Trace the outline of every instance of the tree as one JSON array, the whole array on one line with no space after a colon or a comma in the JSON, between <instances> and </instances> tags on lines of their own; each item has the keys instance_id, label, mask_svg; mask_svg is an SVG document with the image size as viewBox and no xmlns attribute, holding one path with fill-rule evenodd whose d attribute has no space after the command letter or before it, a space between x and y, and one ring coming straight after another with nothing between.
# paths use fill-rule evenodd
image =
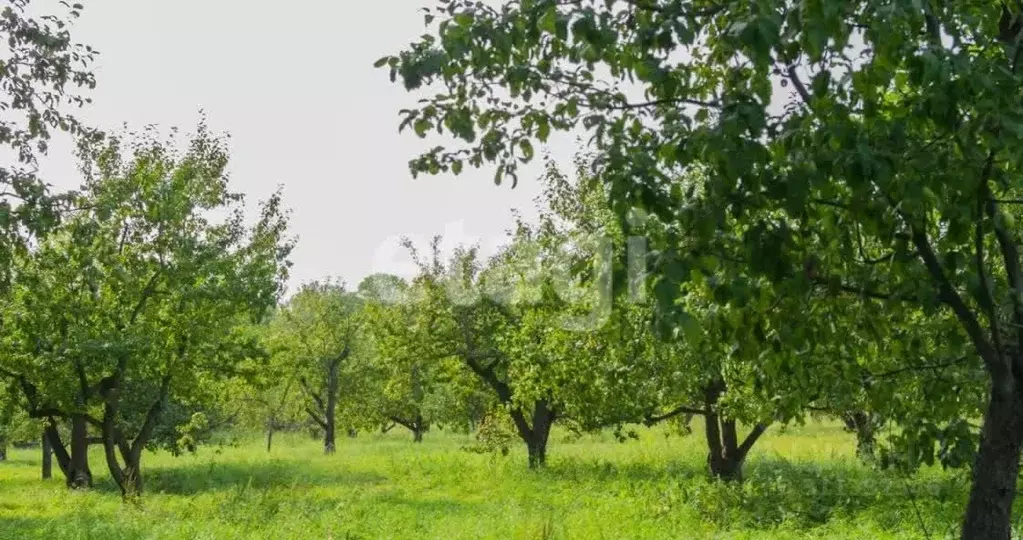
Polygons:
<instances>
[{"instance_id":1,"label":"tree","mask_svg":"<svg viewBox=\"0 0 1023 540\"><path fill-rule=\"evenodd\" d=\"M433 30L400 54L378 61L411 90L439 81L444 87L404 114L403 123L424 137L430 129L446 130L469 144L459 149L434 148L412 162L413 171L434 173L496 163L498 179L515 173L517 160L533 157L533 142L546 140L551 130L586 129L602 159L597 173L611 188L619 215L638 205L672 226L680 273L656 272L660 303L672 305L695 257L722 252L748 264L750 271L783 282L892 306L911 305L929 315L953 314L989 377L986 409L962 531L963 538L1008 538L1023 439L1023 297L1016 221L1021 184L1016 165L1020 139L1020 5L1016 2L895 4L877 1L800 4L772 0L740 2L661 0L580 1L522 0L496 7L456 0L427 11ZM678 178L699 173L699 191L688 189ZM739 226L722 229L730 215Z\"/></svg>"},{"instance_id":2,"label":"tree","mask_svg":"<svg viewBox=\"0 0 1023 540\"><path fill-rule=\"evenodd\" d=\"M231 191L225 173L227 154L222 140L211 136L202 123L183 156L149 133L139 136L128 156L115 138L83 167L88 177L77 204L78 208L30 255L18 273L11 302L7 305L8 370L20 380L33 416L49 418L51 439L59 463L67 462L69 482L77 486L91 483L86 454L88 425L100 430L107 467L126 498L143 492L141 461L143 450L159 442L155 437L162 432L177 439L178 430L161 430L161 420L176 409L187 408L184 418L192 420L199 404L215 395L219 380L231 375L233 367L251 353L253 341L243 328L277 302L286 275L291 244L285 236L287 223L278 194L261 204L259 220L251 227L245 225L241 195ZM57 438L53 418L72 419L70 456ZM208 214L219 210L227 217L213 222Z\"/></svg>"},{"instance_id":3,"label":"tree","mask_svg":"<svg viewBox=\"0 0 1023 540\"><path fill-rule=\"evenodd\" d=\"M328 280L304 285L279 311L271 325L269 347L274 354L283 356L295 374L306 401L305 410L309 417L323 432L325 454L333 454L336 449L335 433L337 422L339 399L356 404L361 382L358 377L364 373L363 354L359 343L363 320L361 302L356 295L346 290L343 283Z\"/></svg>"},{"instance_id":4,"label":"tree","mask_svg":"<svg viewBox=\"0 0 1023 540\"><path fill-rule=\"evenodd\" d=\"M442 313L429 309L428 292L420 282L411 286L396 276L378 274L366 278L359 286L360 295L366 300L367 336L373 343L373 365L376 372L379 420L384 426L397 425L409 430L415 442L421 442L425 433L434 425L465 429L480 419L487 407L485 393L473 376L462 370L460 360L454 356L445 356L444 350L434 348L438 343L435 334L441 326Z\"/></svg>"},{"instance_id":5,"label":"tree","mask_svg":"<svg viewBox=\"0 0 1023 540\"><path fill-rule=\"evenodd\" d=\"M242 404L241 424L247 428L255 427L266 431L266 451L271 451L275 433L282 430L295 429L306 417L297 372L290 363L286 355L273 355L267 348L270 327L268 323L257 327L261 337L261 354L255 355L242 370L243 376L237 379L224 400L230 402L236 402ZM268 320L272 322L277 315L272 315Z\"/></svg>"}]
</instances>

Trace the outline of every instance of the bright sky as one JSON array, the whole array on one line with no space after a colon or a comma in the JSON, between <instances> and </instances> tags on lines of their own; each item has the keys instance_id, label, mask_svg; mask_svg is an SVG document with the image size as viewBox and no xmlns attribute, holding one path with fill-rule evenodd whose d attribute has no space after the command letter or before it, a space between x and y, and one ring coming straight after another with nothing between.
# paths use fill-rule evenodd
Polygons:
<instances>
[{"instance_id":1,"label":"bright sky","mask_svg":"<svg viewBox=\"0 0 1023 540\"><path fill-rule=\"evenodd\" d=\"M512 207L532 216L539 163L521 172L518 187L494 186L492 170L462 172L461 176L411 178L406 163L426 144L437 144L437 138L422 142L410 133L397 134L398 110L416 102L400 85L390 83L386 70L371 67L377 58L397 51L423 31L420 7L431 0L384 0L362 1L291 0L283 2L230 0L84 0L85 11L73 30L77 41L95 46L101 53L95 68L98 83L93 105L79 115L95 126L115 130L124 122L135 128L151 123L191 131L202 108L212 129L230 133L234 189L247 193L252 204L283 184L286 203L293 209L292 232L300 237L293 259L292 285L327 276L340 276L354 286L366 275L379 271L411 275L410 263L396 241L405 234L424 247L431 235L444 234L446 250L460 243L478 242L490 253L512 225ZM76 188L79 180L69 146L57 144L43 163L45 178L60 188ZM574 146L566 140L550 150L559 161L570 162ZM36 8L43 11L57 0L37 0Z\"/></svg>"}]
</instances>

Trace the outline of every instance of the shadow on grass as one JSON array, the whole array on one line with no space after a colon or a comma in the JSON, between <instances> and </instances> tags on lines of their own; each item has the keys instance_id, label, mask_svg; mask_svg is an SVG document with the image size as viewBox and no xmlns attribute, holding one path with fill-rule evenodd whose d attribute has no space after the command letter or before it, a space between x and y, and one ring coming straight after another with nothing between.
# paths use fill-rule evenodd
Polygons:
<instances>
[{"instance_id":1,"label":"shadow on grass","mask_svg":"<svg viewBox=\"0 0 1023 540\"><path fill-rule=\"evenodd\" d=\"M373 497L374 503L384 505L388 507L402 507L414 511L417 516L429 515L442 516L450 516L454 514L461 514L471 512L478 504L447 497L438 498L423 494L424 498L413 498L394 493L387 493Z\"/></svg>"},{"instance_id":2,"label":"shadow on grass","mask_svg":"<svg viewBox=\"0 0 1023 540\"><path fill-rule=\"evenodd\" d=\"M143 461L144 489L147 494L162 493L187 496L206 492L239 489L265 490L276 488L290 489L320 486L348 486L366 484L380 484L388 479L384 476L366 472L346 470L336 467L324 468L296 461L273 460L262 462L240 463L220 463L214 462L187 464L176 464L165 467L147 467ZM111 481L99 481L96 486L97 490L118 492L116 486Z\"/></svg>"},{"instance_id":3,"label":"shadow on grass","mask_svg":"<svg viewBox=\"0 0 1023 540\"><path fill-rule=\"evenodd\" d=\"M147 537L141 531L135 530L128 526L101 520L90 522L86 531L82 529L83 523L65 518L12 517L3 515L0 519L0 538L11 539L94 538L114 538L126 540L141 539Z\"/></svg>"},{"instance_id":4,"label":"shadow on grass","mask_svg":"<svg viewBox=\"0 0 1023 540\"><path fill-rule=\"evenodd\" d=\"M804 530L822 526L835 519L859 523L868 522L884 530L925 532L940 536L957 525L966 500L968 483L961 472L935 474L928 472L908 476L892 471L879 471L854 462L821 463L762 456L751 460L744 469L745 481L740 484L729 484L711 479L705 466L695 460L686 462L617 464L608 461L571 459L559 461L540 473L554 481L595 486L623 483L658 498L656 508L666 515L687 508L723 529L772 529L782 526Z\"/></svg>"}]
</instances>

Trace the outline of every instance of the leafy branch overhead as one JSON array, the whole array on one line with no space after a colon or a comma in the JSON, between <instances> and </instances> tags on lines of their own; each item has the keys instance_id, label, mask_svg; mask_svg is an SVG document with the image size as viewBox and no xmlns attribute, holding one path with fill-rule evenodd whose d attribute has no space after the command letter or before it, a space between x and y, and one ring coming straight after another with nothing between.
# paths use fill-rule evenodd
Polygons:
<instances>
[{"instance_id":1,"label":"leafy branch overhead","mask_svg":"<svg viewBox=\"0 0 1023 540\"><path fill-rule=\"evenodd\" d=\"M401 129L411 127L421 138L435 130L461 139L459 146L435 146L410 162L413 173L459 172L464 165L496 167L496 182L514 173L554 131L584 131L596 160L592 173L606 186L626 234L632 233L627 215L638 208L649 215L659 231L650 274L660 312L673 326L690 327L692 315L680 307L694 275L712 276L718 287L716 302L746 301L742 282L765 277L782 296L825 295L887 306L896 321L920 314L936 321L955 320L950 340L964 339L991 382L963 538L1007 538L1023 427L1016 419L1023 410L1023 283L1019 260L1018 205L1002 203L1021 199L1020 148L1023 143L1021 4L1013 0L978 2L719 0L519 0L490 5L462 0L444 0L425 10L427 32L403 51L376 62L409 89L426 93L416 108L402 111ZM725 261L736 270L716 274L715 262Z\"/></svg>"}]
</instances>

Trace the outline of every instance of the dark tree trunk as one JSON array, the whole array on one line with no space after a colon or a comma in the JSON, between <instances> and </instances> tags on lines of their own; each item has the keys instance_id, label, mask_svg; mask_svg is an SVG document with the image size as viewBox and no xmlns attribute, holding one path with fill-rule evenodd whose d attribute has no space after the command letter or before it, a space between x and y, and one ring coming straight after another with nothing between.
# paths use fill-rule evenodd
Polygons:
<instances>
[{"instance_id":1,"label":"dark tree trunk","mask_svg":"<svg viewBox=\"0 0 1023 540\"><path fill-rule=\"evenodd\" d=\"M708 445L708 466L710 474L715 478L728 482L743 482L743 466L749 451L766 429L767 425L757 424L742 442L739 442L736 422L719 415L716 410L719 399L726 387L721 380L708 385L705 389L705 433Z\"/></svg>"},{"instance_id":2,"label":"dark tree trunk","mask_svg":"<svg viewBox=\"0 0 1023 540\"><path fill-rule=\"evenodd\" d=\"M421 414L417 413L413 419L409 420L399 416L393 415L389 417L394 424L403 426L411 432L413 436L413 442L418 443L422 442L424 434L429 428L429 426L424 419Z\"/></svg>"},{"instance_id":3,"label":"dark tree trunk","mask_svg":"<svg viewBox=\"0 0 1023 540\"><path fill-rule=\"evenodd\" d=\"M343 358L339 357L329 363L326 384L326 400L324 414L324 450L325 454L333 454L336 450L336 439L335 435L336 425L336 410L339 388L339 370L341 362Z\"/></svg>"},{"instance_id":4,"label":"dark tree trunk","mask_svg":"<svg viewBox=\"0 0 1023 540\"><path fill-rule=\"evenodd\" d=\"M417 414L415 419L413 423L413 441L416 443L421 443L424 437L424 433L429 429L423 418L421 414Z\"/></svg>"},{"instance_id":5,"label":"dark tree trunk","mask_svg":"<svg viewBox=\"0 0 1023 540\"><path fill-rule=\"evenodd\" d=\"M67 472L67 484L69 488L76 489L91 488L93 484L92 474L89 468L88 457L89 440L87 428L87 421L84 414L76 413L71 416L70 457Z\"/></svg>"},{"instance_id":6,"label":"dark tree trunk","mask_svg":"<svg viewBox=\"0 0 1023 540\"><path fill-rule=\"evenodd\" d=\"M843 418L847 430L855 434L857 438L857 442L856 453L859 458L865 461L869 461L874 457L876 445L876 439L875 420L872 414L862 411L855 411L844 414Z\"/></svg>"},{"instance_id":7,"label":"dark tree trunk","mask_svg":"<svg viewBox=\"0 0 1023 540\"><path fill-rule=\"evenodd\" d=\"M115 381L104 395L105 400L103 421L101 426L104 455L111 476L118 485L125 500L134 500L143 494L143 478L140 465L143 451L151 439L158 423L169 392L171 377L169 373L164 375L159 392L147 411L145 418L134 439L130 439L116 426L119 413L119 379ZM182 345L178 355L184 355L184 346ZM118 460L118 453L123 461L123 468Z\"/></svg>"},{"instance_id":8,"label":"dark tree trunk","mask_svg":"<svg viewBox=\"0 0 1023 540\"><path fill-rule=\"evenodd\" d=\"M123 470L123 481L120 486L123 498L128 499L142 495L144 483L140 463L140 456L137 456L127 461Z\"/></svg>"},{"instance_id":9,"label":"dark tree trunk","mask_svg":"<svg viewBox=\"0 0 1023 540\"><path fill-rule=\"evenodd\" d=\"M50 439L44 431L41 438L42 464L42 479L46 480L52 478L52 457L53 453Z\"/></svg>"},{"instance_id":10,"label":"dark tree trunk","mask_svg":"<svg viewBox=\"0 0 1023 540\"><path fill-rule=\"evenodd\" d=\"M268 426L267 433L266 452L270 452L272 447L272 441L274 432L274 428L272 424Z\"/></svg>"},{"instance_id":11,"label":"dark tree trunk","mask_svg":"<svg viewBox=\"0 0 1023 540\"><path fill-rule=\"evenodd\" d=\"M142 452L148 439L151 429L144 428L133 442L129 443L120 432L115 429L112 422L104 422L103 429L103 444L105 460L112 478L120 489L122 496L125 500L133 499L143 495L143 479L141 471L141 462ZM123 467L118 458L118 453L123 461ZM147 418L147 424L151 423Z\"/></svg>"},{"instance_id":12,"label":"dark tree trunk","mask_svg":"<svg viewBox=\"0 0 1023 540\"><path fill-rule=\"evenodd\" d=\"M60 437L55 421L51 418L44 429L44 434L49 441L50 447L57 461L58 466L61 470L65 477L69 476L70 465L71 459Z\"/></svg>"},{"instance_id":13,"label":"dark tree trunk","mask_svg":"<svg viewBox=\"0 0 1023 540\"><path fill-rule=\"evenodd\" d=\"M963 540L1009 540L1011 536L1011 512L1016 490L1023 440L1023 396L1017 386L1013 384L1013 390L1003 393L992 390L984 420L980 443L973 470L973 481L962 529Z\"/></svg>"},{"instance_id":14,"label":"dark tree trunk","mask_svg":"<svg viewBox=\"0 0 1023 540\"><path fill-rule=\"evenodd\" d=\"M325 427L324 432L324 453L329 455L336 453L336 445L335 428L333 424L328 423Z\"/></svg>"},{"instance_id":15,"label":"dark tree trunk","mask_svg":"<svg viewBox=\"0 0 1023 540\"><path fill-rule=\"evenodd\" d=\"M550 431L556 418L556 414L548 405L547 400L537 400L535 403L531 422L527 421L525 415L518 409L512 411L512 417L520 436L527 445L529 469L537 469L546 465L546 452Z\"/></svg>"}]
</instances>

